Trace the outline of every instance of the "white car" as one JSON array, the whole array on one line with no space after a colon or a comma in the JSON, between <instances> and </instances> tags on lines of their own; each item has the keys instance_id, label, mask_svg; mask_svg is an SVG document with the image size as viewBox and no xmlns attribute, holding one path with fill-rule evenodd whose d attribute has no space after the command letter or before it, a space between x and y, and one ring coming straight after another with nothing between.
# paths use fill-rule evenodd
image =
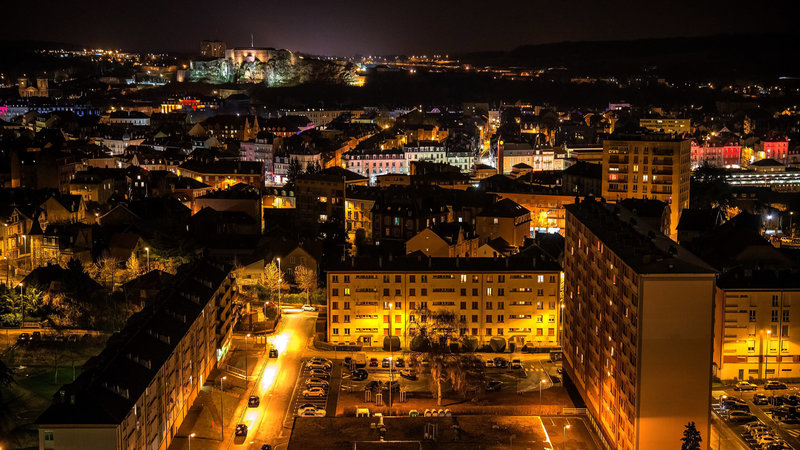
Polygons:
<instances>
[{"instance_id":1,"label":"white car","mask_svg":"<svg viewBox=\"0 0 800 450\"><path fill-rule=\"evenodd\" d=\"M302 394L304 398L321 398L326 396L327 392L323 388L317 387L313 387L308 389L304 390Z\"/></svg>"},{"instance_id":2,"label":"white car","mask_svg":"<svg viewBox=\"0 0 800 450\"><path fill-rule=\"evenodd\" d=\"M330 363L326 363L317 361L308 361L306 365L307 368L313 370L317 370L315 369L327 371L331 370L332 366Z\"/></svg>"},{"instance_id":3,"label":"white car","mask_svg":"<svg viewBox=\"0 0 800 450\"><path fill-rule=\"evenodd\" d=\"M511 362L511 368L514 369L522 369L522 367L523 367L520 359L513 359Z\"/></svg>"},{"instance_id":4,"label":"white car","mask_svg":"<svg viewBox=\"0 0 800 450\"><path fill-rule=\"evenodd\" d=\"M766 434L761 436L757 440L757 444L762 447L766 444L770 444L780 442L779 438L773 435L770 434Z\"/></svg>"},{"instance_id":5,"label":"white car","mask_svg":"<svg viewBox=\"0 0 800 450\"><path fill-rule=\"evenodd\" d=\"M301 417L326 417L326 410L323 408L319 408L314 405L308 404L300 406L296 414Z\"/></svg>"},{"instance_id":6,"label":"white car","mask_svg":"<svg viewBox=\"0 0 800 450\"><path fill-rule=\"evenodd\" d=\"M311 359L309 361L332 364L330 363L333 363L329 360L325 358L317 356L310 358Z\"/></svg>"},{"instance_id":7,"label":"white car","mask_svg":"<svg viewBox=\"0 0 800 450\"><path fill-rule=\"evenodd\" d=\"M328 381L323 380L319 378L308 378L305 383L307 388L318 387L325 389L328 389L329 385Z\"/></svg>"},{"instance_id":8,"label":"white car","mask_svg":"<svg viewBox=\"0 0 800 450\"><path fill-rule=\"evenodd\" d=\"M756 390L757 386L746 381L741 381L734 386L734 390L737 391Z\"/></svg>"},{"instance_id":9,"label":"white car","mask_svg":"<svg viewBox=\"0 0 800 450\"><path fill-rule=\"evenodd\" d=\"M315 311L315 309L312 305L308 304L304 304L302 307L302 310L305 311L311 312Z\"/></svg>"}]
</instances>

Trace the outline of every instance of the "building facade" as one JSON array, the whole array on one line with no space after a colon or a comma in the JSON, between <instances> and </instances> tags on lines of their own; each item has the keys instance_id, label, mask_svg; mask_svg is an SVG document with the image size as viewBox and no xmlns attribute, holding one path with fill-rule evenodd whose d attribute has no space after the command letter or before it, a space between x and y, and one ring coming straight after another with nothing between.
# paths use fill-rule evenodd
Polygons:
<instances>
[{"instance_id":1,"label":"building facade","mask_svg":"<svg viewBox=\"0 0 800 450\"><path fill-rule=\"evenodd\" d=\"M800 321L796 320L800 315L800 275L795 271L770 269L766 270L739 270L721 275L717 283L716 306L714 367L716 376L723 380L740 380L761 381L771 379L800 378L800 346L797 338L800 334Z\"/></svg>"},{"instance_id":2,"label":"building facade","mask_svg":"<svg viewBox=\"0 0 800 450\"><path fill-rule=\"evenodd\" d=\"M94 366L82 374L76 381L60 388L50 407L37 419L39 431L39 449L167 449L174 440L180 426L210 373L229 349L233 327L232 301L234 286L229 267L201 261L180 270L170 289L163 290L154 309L147 308L132 318L121 332L121 338L101 352Z\"/></svg>"},{"instance_id":3,"label":"building facade","mask_svg":"<svg viewBox=\"0 0 800 450\"><path fill-rule=\"evenodd\" d=\"M362 258L346 261L328 271L327 279L328 309L328 341L334 344L356 342L366 346L382 346L385 335L400 336L402 346L406 348L417 332L421 317L428 311L450 311L457 316L460 334L475 337L481 345L498 336L519 346L556 346L558 342L558 328L560 304L560 266L542 254L535 258L506 258L501 262L493 258L397 258L393 260Z\"/></svg>"},{"instance_id":4,"label":"building facade","mask_svg":"<svg viewBox=\"0 0 800 450\"><path fill-rule=\"evenodd\" d=\"M620 449L660 449L681 435L687 422L694 421L702 436L709 436L713 310L715 274L712 268L658 232L642 225L625 209L589 199L566 207L565 279L562 346L564 371L585 402L589 414L600 430L602 438L609 447ZM702 448L709 448L705 440Z\"/></svg>"},{"instance_id":5,"label":"building facade","mask_svg":"<svg viewBox=\"0 0 800 450\"><path fill-rule=\"evenodd\" d=\"M628 198L649 198L663 201L669 205L672 212L670 223L672 227L670 234L675 234L681 210L689 208L690 189L691 157L690 141L664 134L645 134L643 135L618 135L604 141L602 171L602 196L609 201L616 201Z\"/></svg>"}]
</instances>

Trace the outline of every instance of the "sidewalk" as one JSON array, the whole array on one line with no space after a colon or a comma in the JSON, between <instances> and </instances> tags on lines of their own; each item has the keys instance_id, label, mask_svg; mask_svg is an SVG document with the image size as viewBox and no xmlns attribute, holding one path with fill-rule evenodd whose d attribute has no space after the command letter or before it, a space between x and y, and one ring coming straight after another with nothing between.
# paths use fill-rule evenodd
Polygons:
<instances>
[{"instance_id":1,"label":"sidewalk","mask_svg":"<svg viewBox=\"0 0 800 450\"><path fill-rule=\"evenodd\" d=\"M235 426L242 421L247 409L247 402L251 392L257 381L267 359L264 343L255 343L249 338L247 348L247 381L219 368L212 371L169 448L173 450L189 449L188 436L194 432L191 444L192 449L201 450L217 450L229 448L233 442ZM244 371L245 359L244 340L243 336L235 335L233 344L227 358L219 363L220 368L230 366ZM225 379L222 383L223 391L220 391L220 380L224 375ZM219 426L224 423L224 430Z\"/></svg>"}]
</instances>

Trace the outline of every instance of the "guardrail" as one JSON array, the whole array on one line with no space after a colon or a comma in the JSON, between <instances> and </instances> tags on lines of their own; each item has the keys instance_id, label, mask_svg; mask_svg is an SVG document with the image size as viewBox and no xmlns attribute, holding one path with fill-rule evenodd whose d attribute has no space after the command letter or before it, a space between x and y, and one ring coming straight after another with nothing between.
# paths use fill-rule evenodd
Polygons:
<instances>
[{"instance_id":1,"label":"guardrail","mask_svg":"<svg viewBox=\"0 0 800 450\"><path fill-rule=\"evenodd\" d=\"M563 408L562 410L562 414L567 415L586 415L587 413L587 409L585 408Z\"/></svg>"}]
</instances>

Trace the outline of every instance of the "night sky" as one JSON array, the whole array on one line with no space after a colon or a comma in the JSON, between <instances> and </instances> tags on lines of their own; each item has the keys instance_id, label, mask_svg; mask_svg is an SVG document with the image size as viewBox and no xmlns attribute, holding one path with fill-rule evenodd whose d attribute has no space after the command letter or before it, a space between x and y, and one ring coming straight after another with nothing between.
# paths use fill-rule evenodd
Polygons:
<instances>
[{"instance_id":1,"label":"night sky","mask_svg":"<svg viewBox=\"0 0 800 450\"><path fill-rule=\"evenodd\" d=\"M619 1L599 0L545 1L403 0L394 2L337 0L267 0L259 1L227 0L147 0L131 1L97 0L52 0L20 1L8 0L2 7L5 29L0 39L24 39L53 41L108 48L197 52L200 39L212 38L224 40L230 46L249 45L250 33L254 33L256 45L327 55L445 53L491 50L510 50L520 45L566 41L627 39L736 33L789 32L799 23L797 1L747 1L692 0Z\"/></svg>"}]
</instances>

